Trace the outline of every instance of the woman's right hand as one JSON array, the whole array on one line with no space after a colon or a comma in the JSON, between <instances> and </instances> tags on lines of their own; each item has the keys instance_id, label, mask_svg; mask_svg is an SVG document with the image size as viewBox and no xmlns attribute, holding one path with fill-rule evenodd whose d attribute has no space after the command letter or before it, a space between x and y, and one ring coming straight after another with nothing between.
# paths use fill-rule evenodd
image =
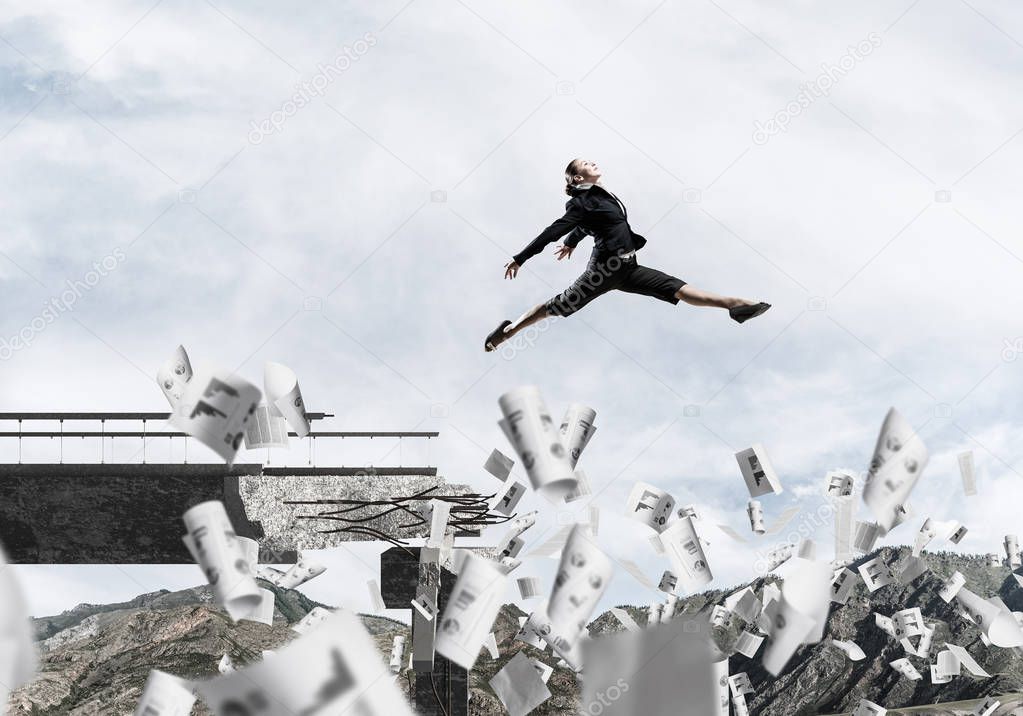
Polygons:
<instances>
[{"instance_id":1,"label":"woman's right hand","mask_svg":"<svg viewBox=\"0 0 1023 716\"><path fill-rule=\"evenodd\" d=\"M570 258L571 255L574 249L575 248L567 245L562 245L557 247L555 253L556 259L560 261L565 258Z\"/></svg>"},{"instance_id":2,"label":"woman's right hand","mask_svg":"<svg viewBox=\"0 0 1023 716\"><path fill-rule=\"evenodd\" d=\"M521 266L514 260L505 265L505 279L513 279L516 277L520 267Z\"/></svg>"}]
</instances>

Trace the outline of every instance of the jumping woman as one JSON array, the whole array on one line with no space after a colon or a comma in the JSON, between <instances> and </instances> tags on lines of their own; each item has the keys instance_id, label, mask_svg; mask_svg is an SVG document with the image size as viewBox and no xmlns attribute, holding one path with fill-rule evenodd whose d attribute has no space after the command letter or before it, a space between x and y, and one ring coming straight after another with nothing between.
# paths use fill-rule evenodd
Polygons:
<instances>
[{"instance_id":1,"label":"jumping woman","mask_svg":"<svg viewBox=\"0 0 1023 716\"><path fill-rule=\"evenodd\" d=\"M601 185L601 171L593 161L575 158L565 169L566 193L570 196L565 215L554 222L505 265L505 279L514 279L523 263L540 252L549 244L568 234L555 253L557 261L568 258L585 235L594 237L594 247L585 271L568 289L528 311L515 321L505 320L485 339L485 350L489 352L525 328L550 316L568 317L599 296L614 289L653 297L677 305L681 300L690 305L726 308L734 321L741 323L760 315L770 308L770 304L732 297L720 296L694 287L679 279L652 268L638 265L635 253L646 244L646 239L633 231L629 225L624 204Z\"/></svg>"}]
</instances>

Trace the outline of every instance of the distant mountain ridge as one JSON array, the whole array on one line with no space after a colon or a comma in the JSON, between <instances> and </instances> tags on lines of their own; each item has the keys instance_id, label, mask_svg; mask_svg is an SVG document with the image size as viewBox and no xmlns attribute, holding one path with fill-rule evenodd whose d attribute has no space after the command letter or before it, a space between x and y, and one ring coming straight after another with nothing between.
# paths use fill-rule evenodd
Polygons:
<instances>
[{"instance_id":1,"label":"distant mountain ridge","mask_svg":"<svg viewBox=\"0 0 1023 716\"><path fill-rule=\"evenodd\" d=\"M869 594L861 581L844 605L833 605L823 643L801 647L780 677L773 678L760 667L759 656L751 660L737 653L730 658L730 673L747 672L756 692L746 698L753 716L803 716L850 713L862 697L888 707L890 715L909 713L933 716L971 713L972 701L990 695L1014 694L996 714L1023 714L1018 694L1023 690L1023 659L1011 650L984 647L978 630L936 595L942 578L957 570L965 575L969 589L985 597L998 594L1013 611L1023 611L1023 592L1005 567L989 567L986 557L939 552L924 554L931 571L906 586L894 584ZM277 605L273 627L251 622L233 623L213 602L211 590L206 586L174 592L159 590L111 605L81 604L61 614L33 620L40 643L41 667L35 681L11 695L10 714L131 714L150 669L156 668L188 678L209 678L217 675L216 663L227 652L239 667L259 659L263 649L278 649L297 635L288 628L319 604L296 592L261 583L276 593ZM522 610L515 605L505 605L494 625L501 656L494 661L483 651L471 676L470 714L488 716L506 713L488 686L489 679L520 650L553 666L558 658L514 640ZM930 661L908 656L924 678L913 683L893 670L888 662L907 656L900 645L874 625L873 611L889 616L900 609L919 606L925 619L937 627ZM947 684L930 684L928 664L947 640L964 647L994 676L986 680L964 674ZM578 684L574 672L559 667L550 678L551 699L532 713L540 716L579 714ZM384 659L388 657L394 634L408 635L408 626L384 617L362 616ZM676 615L696 613L720 602L738 588L710 591L679 600ZM908 557L908 548L883 548L850 563L851 569L876 556L893 565ZM855 641L867 655L865 661L853 662L827 642L833 638ZM593 636L622 630L616 618L608 612L598 616L588 627ZM719 642L726 647L743 626L737 617L729 630L718 630ZM640 626L646 625L647 608L624 606ZM933 706L905 710L909 705L964 702L957 707ZM770 576L749 583L757 591L775 578ZM399 687L407 689L407 679L398 678ZM193 714L208 714L200 704Z\"/></svg>"}]
</instances>

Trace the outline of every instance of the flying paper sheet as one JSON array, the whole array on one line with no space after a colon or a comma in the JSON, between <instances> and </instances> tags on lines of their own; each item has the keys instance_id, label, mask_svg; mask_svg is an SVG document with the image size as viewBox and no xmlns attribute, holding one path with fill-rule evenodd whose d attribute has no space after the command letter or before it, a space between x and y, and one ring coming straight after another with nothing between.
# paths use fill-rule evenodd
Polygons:
<instances>
[{"instance_id":1,"label":"flying paper sheet","mask_svg":"<svg viewBox=\"0 0 1023 716\"><path fill-rule=\"evenodd\" d=\"M973 716L992 716L1001 705L1001 702L997 699L993 697L988 697L971 712Z\"/></svg>"},{"instance_id":2,"label":"flying paper sheet","mask_svg":"<svg viewBox=\"0 0 1023 716\"><path fill-rule=\"evenodd\" d=\"M677 584L677 580L674 574L667 569L662 575L660 582L657 586L658 590L668 593L673 593Z\"/></svg>"},{"instance_id":3,"label":"flying paper sheet","mask_svg":"<svg viewBox=\"0 0 1023 716\"><path fill-rule=\"evenodd\" d=\"M531 658L530 661L539 674L542 680L545 684L548 683L550 677L553 673L553 668L540 660Z\"/></svg>"},{"instance_id":4,"label":"flying paper sheet","mask_svg":"<svg viewBox=\"0 0 1023 716\"><path fill-rule=\"evenodd\" d=\"M391 670L377 655L377 649L372 638L354 614L339 610L318 627L284 647L272 658L227 675L195 684L206 705L218 716L237 716L241 714L258 714L262 716L288 716L350 713L362 716L414 716L398 688L389 677Z\"/></svg>"},{"instance_id":5,"label":"flying paper sheet","mask_svg":"<svg viewBox=\"0 0 1023 716\"><path fill-rule=\"evenodd\" d=\"M772 466L762 445L754 444L754 446L734 454L751 497L757 497L771 493L778 494L783 491L779 480Z\"/></svg>"},{"instance_id":6,"label":"flying paper sheet","mask_svg":"<svg viewBox=\"0 0 1023 716\"><path fill-rule=\"evenodd\" d=\"M922 558L910 556L906 560L900 567L898 580L901 585L907 585L923 574L928 571L926 563Z\"/></svg>"},{"instance_id":7,"label":"flying paper sheet","mask_svg":"<svg viewBox=\"0 0 1023 716\"><path fill-rule=\"evenodd\" d=\"M218 663L218 672L222 674L234 672L236 669L229 655L225 653Z\"/></svg>"},{"instance_id":8,"label":"flying paper sheet","mask_svg":"<svg viewBox=\"0 0 1023 716\"><path fill-rule=\"evenodd\" d=\"M678 618L655 629L610 634L584 642L583 651L586 668L582 675L581 704L605 704L601 716L705 716L720 713L722 680L727 684L727 664L722 664L722 656L711 643L706 627L706 622L699 619Z\"/></svg>"},{"instance_id":9,"label":"flying paper sheet","mask_svg":"<svg viewBox=\"0 0 1023 716\"><path fill-rule=\"evenodd\" d=\"M907 678L911 680L919 680L923 677L907 658L901 658L890 662L890 666Z\"/></svg>"},{"instance_id":10,"label":"flying paper sheet","mask_svg":"<svg viewBox=\"0 0 1023 716\"><path fill-rule=\"evenodd\" d=\"M559 556L573 527L572 525L566 525L561 528L549 539L531 551L527 556L534 557L555 557Z\"/></svg>"},{"instance_id":11,"label":"flying paper sheet","mask_svg":"<svg viewBox=\"0 0 1023 716\"><path fill-rule=\"evenodd\" d=\"M506 436L516 451L525 469L534 490L552 502L558 503L576 487L576 478L570 457L536 386L522 386L506 393L498 399L504 417L499 423Z\"/></svg>"},{"instance_id":12,"label":"flying paper sheet","mask_svg":"<svg viewBox=\"0 0 1023 716\"><path fill-rule=\"evenodd\" d=\"M634 561L624 558L618 560L618 564L629 574L645 587L652 589L654 588L652 581L646 577L641 568Z\"/></svg>"},{"instance_id":13,"label":"flying paper sheet","mask_svg":"<svg viewBox=\"0 0 1023 716\"><path fill-rule=\"evenodd\" d=\"M498 450L494 449L483 466L485 470L499 480L503 482L508 478L515 461L506 456Z\"/></svg>"},{"instance_id":14,"label":"flying paper sheet","mask_svg":"<svg viewBox=\"0 0 1023 716\"><path fill-rule=\"evenodd\" d=\"M298 383L296 374L289 368L279 363L266 362L264 372L264 387L270 412L283 417L300 438L308 435L310 431L309 421L306 415L305 406Z\"/></svg>"},{"instance_id":15,"label":"flying paper sheet","mask_svg":"<svg viewBox=\"0 0 1023 716\"><path fill-rule=\"evenodd\" d=\"M843 496L841 497L832 497L831 501L834 511L835 549L835 561L840 563L853 559L853 545L856 532L856 521L854 517L855 502L853 496Z\"/></svg>"},{"instance_id":16,"label":"flying paper sheet","mask_svg":"<svg viewBox=\"0 0 1023 716\"><path fill-rule=\"evenodd\" d=\"M743 695L755 693L748 676L746 672L741 672L728 677L728 683L730 691L733 696Z\"/></svg>"},{"instance_id":17,"label":"flying paper sheet","mask_svg":"<svg viewBox=\"0 0 1023 716\"><path fill-rule=\"evenodd\" d=\"M246 425L244 444L246 449L267 448L287 448L289 444L287 422L283 417L272 413L268 405L259 405Z\"/></svg>"},{"instance_id":18,"label":"flying paper sheet","mask_svg":"<svg viewBox=\"0 0 1023 716\"><path fill-rule=\"evenodd\" d=\"M547 610L554 632L567 638L567 644L551 643L562 649L572 644L583 631L598 601L606 590L613 573L612 561L598 548L582 526L576 526L572 531L564 548L559 568L548 603Z\"/></svg>"},{"instance_id":19,"label":"flying paper sheet","mask_svg":"<svg viewBox=\"0 0 1023 716\"><path fill-rule=\"evenodd\" d=\"M916 607L897 611L892 617L895 638L900 640L906 638L922 635L924 624L920 608Z\"/></svg>"},{"instance_id":20,"label":"flying paper sheet","mask_svg":"<svg viewBox=\"0 0 1023 716\"><path fill-rule=\"evenodd\" d=\"M801 508L798 506L790 506L784 510L766 531L767 534L779 534L792 520L799 513Z\"/></svg>"},{"instance_id":21,"label":"flying paper sheet","mask_svg":"<svg viewBox=\"0 0 1023 716\"><path fill-rule=\"evenodd\" d=\"M863 499L875 517L882 535L901 521L907 512L905 508L909 495L919 479L928 461L928 452L921 439L898 411L893 408L888 412L881 429L871 462L863 492Z\"/></svg>"},{"instance_id":22,"label":"flying paper sheet","mask_svg":"<svg viewBox=\"0 0 1023 716\"><path fill-rule=\"evenodd\" d=\"M577 482L575 487L565 496L564 501L570 503L592 494L592 492L589 481L585 474L582 470L576 469L575 474Z\"/></svg>"},{"instance_id":23,"label":"flying paper sheet","mask_svg":"<svg viewBox=\"0 0 1023 716\"><path fill-rule=\"evenodd\" d=\"M625 515L659 532L663 530L673 511L675 502L673 497L668 493L650 484L638 481L633 487L627 501Z\"/></svg>"},{"instance_id":24,"label":"flying paper sheet","mask_svg":"<svg viewBox=\"0 0 1023 716\"><path fill-rule=\"evenodd\" d=\"M854 539L854 547L856 550L864 553L872 551L877 540L881 533L880 526L876 523L869 523L857 520Z\"/></svg>"},{"instance_id":25,"label":"flying paper sheet","mask_svg":"<svg viewBox=\"0 0 1023 716\"><path fill-rule=\"evenodd\" d=\"M385 611L385 605L382 598L379 583L375 580L369 580L367 583L370 599L375 613L379 613Z\"/></svg>"},{"instance_id":26,"label":"flying paper sheet","mask_svg":"<svg viewBox=\"0 0 1023 716\"><path fill-rule=\"evenodd\" d=\"M946 643L946 648L954 657L960 666L964 667L972 674L984 678L989 678L991 675L977 663L965 648L951 643ZM955 674L959 674L959 670L957 666Z\"/></svg>"},{"instance_id":27,"label":"flying paper sheet","mask_svg":"<svg viewBox=\"0 0 1023 716\"><path fill-rule=\"evenodd\" d=\"M760 502L756 500L749 500L747 508L747 514L749 518L751 530L756 534L763 534L767 531L764 525L764 514L762 506Z\"/></svg>"},{"instance_id":28,"label":"flying paper sheet","mask_svg":"<svg viewBox=\"0 0 1023 716\"><path fill-rule=\"evenodd\" d=\"M471 670L500 609L508 579L505 573L494 563L471 552L467 552L438 628L435 651L457 664Z\"/></svg>"},{"instance_id":29,"label":"flying paper sheet","mask_svg":"<svg viewBox=\"0 0 1023 716\"><path fill-rule=\"evenodd\" d=\"M937 630L935 626L930 626L925 623L922 628L921 635L917 646L914 648L910 639L902 639L900 642L906 652L920 657L924 659L930 658L929 657L932 646L933 638Z\"/></svg>"},{"instance_id":30,"label":"flying paper sheet","mask_svg":"<svg viewBox=\"0 0 1023 716\"><path fill-rule=\"evenodd\" d=\"M509 516L515 509L518 503L525 493L525 486L521 483L517 481L513 481L507 488L504 493L496 498L496 503L491 507L496 511Z\"/></svg>"},{"instance_id":31,"label":"flying paper sheet","mask_svg":"<svg viewBox=\"0 0 1023 716\"><path fill-rule=\"evenodd\" d=\"M776 676L782 672L792 655L801 644L819 642L822 636L830 605L832 570L829 564L795 557L794 568L782 584L780 597L766 605L760 623L769 636L761 661L766 671Z\"/></svg>"},{"instance_id":32,"label":"flying paper sheet","mask_svg":"<svg viewBox=\"0 0 1023 716\"><path fill-rule=\"evenodd\" d=\"M995 646L1005 648L1023 646L1023 631L1011 612L1002 605L986 601L963 586L954 597L965 612L969 615L991 642Z\"/></svg>"},{"instance_id":33,"label":"flying paper sheet","mask_svg":"<svg viewBox=\"0 0 1023 716\"><path fill-rule=\"evenodd\" d=\"M546 642L544 638L540 636L540 632L549 622L546 612L546 603L537 608L527 617L519 617L520 629L515 638L517 640L542 650L546 648Z\"/></svg>"},{"instance_id":34,"label":"flying paper sheet","mask_svg":"<svg viewBox=\"0 0 1023 716\"><path fill-rule=\"evenodd\" d=\"M826 478L826 495L830 498L836 498L852 496L855 482L855 473L850 470L835 470L827 473Z\"/></svg>"},{"instance_id":35,"label":"flying paper sheet","mask_svg":"<svg viewBox=\"0 0 1023 716\"><path fill-rule=\"evenodd\" d=\"M832 582L831 601L841 604L845 604L852 589L855 585L858 578L858 574L847 568L843 568L837 573Z\"/></svg>"},{"instance_id":36,"label":"flying paper sheet","mask_svg":"<svg viewBox=\"0 0 1023 716\"><path fill-rule=\"evenodd\" d=\"M629 631L639 631L640 628L633 618L622 608L615 607L610 610L613 616Z\"/></svg>"},{"instance_id":37,"label":"flying paper sheet","mask_svg":"<svg viewBox=\"0 0 1023 716\"><path fill-rule=\"evenodd\" d=\"M242 444L248 421L258 405L261 395L258 388L231 374L220 372L200 371L187 383L178 409L171 416L170 421L173 426L198 440L216 452L230 466Z\"/></svg>"},{"instance_id":38,"label":"flying paper sheet","mask_svg":"<svg viewBox=\"0 0 1023 716\"><path fill-rule=\"evenodd\" d=\"M581 404L573 403L568 408L561 424L559 432L566 449L569 454L572 467L575 467L582 452L596 431L594 424L595 410Z\"/></svg>"},{"instance_id":39,"label":"flying paper sheet","mask_svg":"<svg viewBox=\"0 0 1023 716\"><path fill-rule=\"evenodd\" d=\"M891 584L895 581L890 569L880 556L864 563L858 567L859 574L867 587L868 591L872 593L883 587Z\"/></svg>"},{"instance_id":40,"label":"flying paper sheet","mask_svg":"<svg viewBox=\"0 0 1023 716\"><path fill-rule=\"evenodd\" d=\"M291 625L291 629L300 634L304 634L319 625L333 613L329 610L318 606L309 611L299 622Z\"/></svg>"},{"instance_id":41,"label":"flying paper sheet","mask_svg":"<svg viewBox=\"0 0 1023 716\"><path fill-rule=\"evenodd\" d=\"M282 588L293 589L323 573L327 569L324 565L302 556L297 563L291 566L278 580L276 584Z\"/></svg>"},{"instance_id":42,"label":"flying paper sheet","mask_svg":"<svg viewBox=\"0 0 1023 716\"><path fill-rule=\"evenodd\" d=\"M964 490L964 495L969 496L977 495L975 467L974 464L974 457L972 451L967 451L959 454L957 458Z\"/></svg>"},{"instance_id":43,"label":"flying paper sheet","mask_svg":"<svg viewBox=\"0 0 1023 716\"><path fill-rule=\"evenodd\" d=\"M193 371L186 351L183 346L179 345L173 356L162 365L157 374L157 381L171 407L173 412L177 412L182 402L187 385L193 376Z\"/></svg>"},{"instance_id":44,"label":"flying paper sheet","mask_svg":"<svg viewBox=\"0 0 1023 716\"><path fill-rule=\"evenodd\" d=\"M158 670L151 670L145 684L135 711L136 716L190 716L196 699L187 681Z\"/></svg>"},{"instance_id":45,"label":"flying paper sheet","mask_svg":"<svg viewBox=\"0 0 1023 716\"><path fill-rule=\"evenodd\" d=\"M541 586L539 577L525 577L517 579L517 585L522 599L529 599L541 596Z\"/></svg>"},{"instance_id":46,"label":"flying paper sheet","mask_svg":"<svg viewBox=\"0 0 1023 716\"><path fill-rule=\"evenodd\" d=\"M430 515L431 527L429 536L426 543L427 547L440 548L443 544L451 508L451 503L443 500L432 499L429 503L431 507Z\"/></svg>"},{"instance_id":47,"label":"flying paper sheet","mask_svg":"<svg viewBox=\"0 0 1023 716\"><path fill-rule=\"evenodd\" d=\"M392 642L392 648L389 661L389 667L392 673L396 674L400 673L403 661L404 650L406 639L405 635L394 635Z\"/></svg>"},{"instance_id":48,"label":"flying paper sheet","mask_svg":"<svg viewBox=\"0 0 1023 716\"><path fill-rule=\"evenodd\" d=\"M495 633L492 631L488 634L483 646L487 649L491 659L495 659L499 658L499 650Z\"/></svg>"},{"instance_id":49,"label":"flying paper sheet","mask_svg":"<svg viewBox=\"0 0 1023 716\"><path fill-rule=\"evenodd\" d=\"M895 636L894 623L892 619L875 611L874 615L875 619L875 625L887 634L893 637Z\"/></svg>"},{"instance_id":50,"label":"flying paper sheet","mask_svg":"<svg viewBox=\"0 0 1023 716\"><path fill-rule=\"evenodd\" d=\"M718 524L717 528L734 540L740 543L746 544L749 542L728 525Z\"/></svg>"},{"instance_id":51,"label":"flying paper sheet","mask_svg":"<svg viewBox=\"0 0 1023 716\"><path fill-rule=\"evenodd\" d=\"M1021 566L1020 552L1017 534L1010 534L1005 536L1004 541L1004 546L1007 557L1008 566L1013 570Z\"/></svg>"},{"instance_id":52,"label":"flying paper sheet","mask_svg":"<svg viewBox=\"0 0 1023 716\"><path fill-rule=\"evenodd\" d=\"M730 621L730 612L724 607L720 605L714 605L710 615L710 622L712 626L720 627L724 628L728 626Z\"/></svg>"},{"instance_id":53,"label":"flying paper sheet","mask_svg":"<svg viewBox=\"0 0 1023 716\"><path fill-rule=\"evenodd\" d=\"M713 578L708 562L691 516L674 520L660 535L660 541L673 565L673 570L681 587L689 593L697 593L700 587L711 582Z\"/></svg>"},{"instance_id":54,"label":"flying paper sheet","mask_svg":"<svg viewBox=\"0 0 1023 716\"><path fill-rule=\"evenodd\" d=\"M853 713L852 716L886 716L887 712L887 709L866 699L861 699Z\"/></svg>"},{"instance_id":55,"label":"flying paper sheet","mask_svg":"<svg viewBox=\"0 0 1023 716\"><path fill-rule=\"evenodd\" d=\"M950 603L965 585L965 576L956 570L951 576L944 580L942 587L939 590L939 595L946 603Z\"/></svg>"},{"instance_id":56,"label":"flying paper sheet","mask_svg":"<svg viewBox=\"0 0 1023 716\"><path fill-rule=\"evenodd\" d=\"M851 661L860 661L866 659L865 654L861 648L858 645L851 641L842 641L832 639L830 643L834 646L845 652Z\"/></svg>"},{"instance_id":57,"label":"flying paper sheet","mask_svg":"<svg viewBox=\"0 0 1023 716\"><path fill-rule=\"evenodd\" d=\"M525 653L520 650L489 682L491 688L504 706L510 716L525 716L550 698L551 694L535 667Z\"/></svg>"},{"instance_id":58,"label":"flying paper sheet","mask_svg":"<svg viewBox=\"0 0 1023 716\"><path fill-rule=\"evenodd\" d=\"M765 637L761 635L757 635L747 630L739 634L734 647L736 652L740 653L749 658L753 658L763 641Z\"/></svg>"},{"instance_id":59,"label":"flying paper sheet","mask_svg":"<svg viewBox=\"0 0 1023 716\"><path fill-rule=\"evenodd\" d=\"M666 601L663 605L659 615L661 623L666 623L674 618L678 602L678 597L674 595L668 595Z\"/></svg>"},{"instance_id":60,"label":"flying paper sheet","mask_svg":"<svg viewBox=\"0 0 1023 716\"><path fill-rule=\"evenodd\" d=\"M233 621L237 621L257 613L265 602L265 590L259 589L222 503L218 501L206 501L191 508L182 516L188 533L183 538L184 543L212 587L216 603L224 607Z\"/></svg>"}]
</instances>

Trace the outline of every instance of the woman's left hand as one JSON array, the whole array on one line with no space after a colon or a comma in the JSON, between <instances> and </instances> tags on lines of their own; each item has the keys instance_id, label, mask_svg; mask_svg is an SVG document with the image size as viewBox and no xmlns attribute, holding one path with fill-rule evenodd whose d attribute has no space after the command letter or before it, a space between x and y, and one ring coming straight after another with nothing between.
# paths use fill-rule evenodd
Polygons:
<instances>
[{"instance_id":1,"label":"woman's left hand","mask_svg":"<svg viewBox=\"0 0 1023 716\"><path fill-rule=\"evenodd\" d=\"M570 258L571 255L574 249L575 248L570 246L562 245L557 247L555 252L556 258L559 261L565 258Z\"/></svg>"}]
</instances>

